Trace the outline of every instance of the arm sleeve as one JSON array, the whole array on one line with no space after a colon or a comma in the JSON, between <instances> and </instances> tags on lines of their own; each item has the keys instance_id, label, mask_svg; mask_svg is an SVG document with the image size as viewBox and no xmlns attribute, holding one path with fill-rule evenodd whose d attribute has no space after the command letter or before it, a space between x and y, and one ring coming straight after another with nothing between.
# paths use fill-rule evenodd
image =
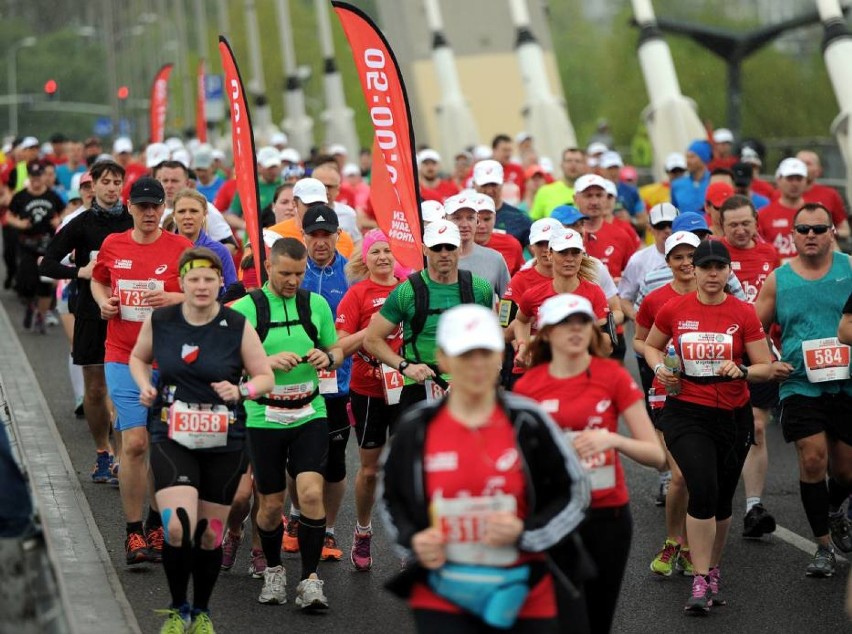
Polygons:
<instances>
[{"instance_id":1,"label":"arm sleeve","mask_svg":"<svg viewBox=\"0 0 852 634\"><path fill-rule=\"evenodd\" d=\"M766 334L758 317L753 305L745 302L741 307L744 316L743 320L744 334L744 341L748 343L766 338Z\"/></svg>"},{"instance_id":2,"label":"arm sleeve","mask_svg":"<svg viewBox=\"0 0 852 634\"><path fill-rule=\"evenodd\" d=\"M72 222L61 231L57 233L48 245L44 256L39 266L39 274L55 279L77 279L77 268L73 266L65 266L61 262L74 248L77 224Z\"/></svg>"},{"instance_id":3,"label":"arm sleeve","mask_svg":"<svg viewBox=\"0 0 852 634\"><path fill-rule=\"evenodd\" d=\"M641 389L630 375L627 370L620 366L615 369L614 401L619 413L624 411L638 401L644 401L644 395Z\"/></svg>"},{"instance_id":4,"label":"arm sleeve","mask_svg":"<svg viewBox=\"0 0 852 634\"><path fill-rule=\"evenodd\" d=\"M233 259L228 251L228 257L222 257L223 273L223 281L224 283L223 290L228 288L238 280Z\"/></svg>"},{"instance_id":5,"label":"arm sleeve","mask_svg":"<svg viewBox=\"0 0 852 634\"><path fill-rule=\"evenodd\" d=\"M380 311L381 316L392 323L400 323L405 320L405 315L400 305L399 296L401 289L406 286L410 286L410 283L406 281L399 285L392 291L383 305Z\"/></svg>"},{"instance_id":6,"label":"arm sleeve","mask_svg":"<svg viewBox=\"0 0 852 634\"><path fill-rule=\"evenodd\" d=\"M642 302L636 314L635 320L636 324L645 328L650 329L654 324L654 317L651 313L653 309L651 305L647 300Z\"/></svg>"},{"instance_id":7,"label":"arm sleeve","mask_svg":"<svg viewBox=\"0 0 852 634\"><path fill-rule=\"evenodd\" d=\"M479 304L489 309L494 309L494 290L491 284L486 280L479 278L478 280L474 279L474 296L477 304ZM506 269L506 275L508 276L508 272ZM505 262L503 266L505 270Z\"/></svg>"},{"instance_id":8,"label":"arm sleeve","mask_svg":"<svg viewBox=\"0 0 852 634\"><path fill-rule=\"evenodd\" d=\"M92 280L96 281L104 285L109 286L111 285L111 276L110 271L104 263L110 259L111 259L110 246L111 248L111 242L108 237L101 246L95 266L92 273Z\"/></svg>"},{"instance_id":9,"label":"arm sleeve","mask_svg":"<svg viewBox=\"0 0 852 634\"><path fill-rule=\"evenodd\" d=\"M337 314L335 321L335 327L343 330L351 334L353 334L359 331L360 313L360 302L357 293L356 287L351 287L345 294L338 305Z\"/></svg>"},{"instance_id":10,"label":"arm sleeve","mask_svg":"<svg viewBox=\"0 0 852 634\"><path fill-rule=\"evenodd\" d=\"M637 260L631 257L623 271L618 286L618 295L626 300L633 301L636 297L639 285L638 275L640 271Z\"/></svg>"},{"instance_id":11,"label":"arm sleeve","mask_svg":"<svg viewBox=\"0 0 852 634\"><path fill-rule=\"evenodd\" d=\"M674 302L669 301L658 311L653 324L661 332L669 337L672 337L671 318L672 318L671 311L671 307Z\"/></svg>"},{"instance_id":12,"label":"arm sleeve","mask_svg":"<svg viewBox=\"0 0 852 634\"><path fill-rule=\"evenodd\" d=\"M729 276L727 283L730 289L732 295L741 300L747 301L747 297L741 283L737 277L732 271Z\"/></svg>"},{"instance_id":13,"label":"arm sleeve","mask_svg":"<svg viewBox=\"0 0 852 634\"><path fill-rule=\"evenodd\" d=\"M603 290L598 286L594 284L594 292L592 301L594 312L598 318L605 318L609 312L609 307L607 299L604 294Z\"/></svg>"}]
</instances>

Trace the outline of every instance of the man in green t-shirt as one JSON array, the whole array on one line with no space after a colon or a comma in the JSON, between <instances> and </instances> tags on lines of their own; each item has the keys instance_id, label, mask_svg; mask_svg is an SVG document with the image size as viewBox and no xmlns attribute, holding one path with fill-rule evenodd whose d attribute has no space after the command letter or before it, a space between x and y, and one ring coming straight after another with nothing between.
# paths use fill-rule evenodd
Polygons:
<instances>
[{"instance_id":1,"label":"man in green t-shirt","mask_svg":"<svg viewBox=\"0 0 852 634\"><path fill-rule=\"evenodd\" d=\"M259 603L281 604L286 601L286 576L280 554L284 531L282 516L286 483L285 470L294 480L301 507L301 517L298 537L302 563L302 576L296 592L296 605L304 610L326 609L328 602L316 572L325 537L326 521L323 500L324 471L328 448L328 427L325 402L321 394L317 370L337 368L343 359L343 352L338 346L333 314L326 300L315 292L309 295L309 319L315 332L309 332L300 317L298 292L306 272L307 252L302 242L292 238L282 238L273 245L266 267L269 281L261 288L268 306L269 323L263 344L275 374L275 387L267 397L245 402L249 450L259 505L257 520L258 531L267 564ZM247 296L234 303L233 309L241 313L262 333L266 328L258 326L258 305L253 297Z\"/></svg>"},{"instance_id":2,"label":"man in green t-shirt","mask_svg":"<svg viewBox=\"0 0 852 634\"><path fill-rule=\"evenodd\" d=\"M536 193L529 215L533 221L550 216L552 210L561 205L574 205L574 181L585 173L587 169L585 152L578 148L569 148L563 151L561 166L564 175L562 179L543 186Z\"/></svg>"},{"instance_id":3,"label":"man in green t-shirt","mask_svg":"<svg viewBox=\"0 0 852 634\"><path fill-rule=\"evenodd\" d=\"M380 361L402 372L405 382L400 399L400 411L416 402L441 396L450 377L438 372L435 337L440 314L461 303L476 303L493 310L493 289L488 281L467 271L458 271L460 231L454 223L442 219L429 224L426 228L423 239L427 268L418 273L428 299L424 306L418 308L415 287L410 278L394 289L368 327L363 346ZM388 346L386 338L402 322L404 345L399 355Z\"/></svg>"},{"instance_id":4,"label":"man in green t-shirt","mask_svg":"<svg viewBox=\"0 0 852 634\"><path fill-rule=\"evenodd\" d=\"M257 154L258 186L260 205L260 211L272 204L276 189L284 183L281 176L282 164L280 153L274 147L268 146L260 149ZM229 211L242 219L243 211L239 194L233 198Z\"/></svg>"}]
</instances>

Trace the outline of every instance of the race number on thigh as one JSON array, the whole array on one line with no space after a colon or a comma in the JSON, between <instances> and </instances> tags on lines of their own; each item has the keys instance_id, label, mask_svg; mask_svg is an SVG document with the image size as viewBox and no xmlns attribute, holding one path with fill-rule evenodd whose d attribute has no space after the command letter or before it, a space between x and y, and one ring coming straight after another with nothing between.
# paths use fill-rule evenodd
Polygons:
<instances>
[{"instance_id":1,"label":"race number on thigh","mask_svg":"<svg viewBox=\"0 0 852 634\"><path fill-rule=\"evenodd\" d=\"M733 360L733 339L731 335L720 333L690 332L680 336L681 356L685 375L696 378L717 376L719 370L725 362Z\"/></svg>"},{"instance_id":2,"label":"race number on thigh","mask_svg":"<svg viewBox=\"0 0 852 634\"><path fill-rule=\"evenodd\" d=\"M850 378L850 346L840 343L836 337L821 339L802 341L802 349L807 378L809 382L814 383L837 380L846 380Z\"/></svg>"},{"instance_id":3,"label":"race number on thigh","mask_svg":"<svg viewBox=\"0 0 852 634\"><path fill-rule=\"evenodd\" d=\"M189 449L203 449L226 446L229 426L232 420L232 415L228 408L222 405L206 405L192 404L176 401L168 408L168 437Z\"/></svg>"},{"instance_id":4,"label":"race number on thigh","mask_svg":"<svg viewBox=\"0 0 852 634\"><path fill-rule=\"evenodd\" d=\"M518 550L513 546L496 547L488 546L482 543L487 517L494 512L505 511L513 514L517 512L517 503L514 496L502 494L487 496L445 498L439 494L432 498L431 511L434 525L440 529L444 537L447 560L456 563L499 566L512 564L517 560Z\"/></svg>"},{"instance_id":5,"label":"race number on thigh","mask_svg":"<svg viewBox=\"0 0 852 634\"><path fill-rule=\"evenodd\" d=\"M597 492L614 488L616 484L615 469L615 449L612 448L580 460L589 475L591 488L592 490ZM576 436L580 433L572 430L565 430L564 435L567 443L573 447L573 443Z\"/></svg>"},{"instance_id":6,"label":"race number on thigh","mask_svg":"<svg viewBox=\"0 0 852 634\"><path fill-rule=\"evenodd\" d=\"M153 308L147 304L143 296L144 292L163 290L165 285L162 280L122 280L118 281L117 286L120 308L120 315L123 320L130 321L143 322L147 316L153 312Z\"/></svg>"}]
</instances>

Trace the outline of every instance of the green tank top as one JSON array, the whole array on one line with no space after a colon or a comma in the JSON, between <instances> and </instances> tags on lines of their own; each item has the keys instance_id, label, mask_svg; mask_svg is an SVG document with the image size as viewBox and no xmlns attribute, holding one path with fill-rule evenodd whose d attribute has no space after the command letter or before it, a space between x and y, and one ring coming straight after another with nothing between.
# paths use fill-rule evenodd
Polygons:
<instances>
[{"instance_id":1,"label":"green tank top","mask_svg":"<svg viewBox=\"0 0 852 634\"><path fill-rule=\"evenodd\" d=\"M807 280L798 275L788 263L776 270L777 289L776 294L776 319L782 330L782 359L793 366L793 371L788 379L780 383L780 399L797 395L812 397L843 392L852 395L852 380L811 383L806 374L802 346L802 342L817 339L836 337L839 322L843 312L843 307L852 290L852 268L849 261L849 256L839 252L834 252L832 265L827 274L818 280Z\"/></svg>"}]
</instances>

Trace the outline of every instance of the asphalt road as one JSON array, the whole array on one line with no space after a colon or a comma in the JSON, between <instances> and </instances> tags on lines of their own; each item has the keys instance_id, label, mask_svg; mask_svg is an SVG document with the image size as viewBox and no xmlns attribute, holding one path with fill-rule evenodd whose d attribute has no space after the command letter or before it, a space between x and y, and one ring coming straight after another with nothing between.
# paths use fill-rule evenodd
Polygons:
<instances>
[{"instance_id":1,"label":"asphalt road","mask_svg":"<svg viewBox=\"0 0 852 634\"><path fill-rule=\"evenodd\" d=\"M723 564L723 588L729 605L713 610L708 619L685 618L681 610L691 586L685 577L657 578L647 568L664 537L663 510L652 505L658 481L656 473L625 461L635 526L631 555L614 624L614 632L695 632L713 630L754 634L765 632L835 632L852 631L843 611L849 564L842 562L834 578L817 580L805 577L804 571L813 550L808 525L800 504L796 463L793 449L784 443L777 424L768 429L770 468L764 504L775 515L780 527L778 533L761 541L744 541L739 535L744 504L741 490L735 502L735 517ZM255 602L262 583L247 576L248 542L243 543L235 568L221 575L210 606L217 632L305 632L392 633L413 631L406 607L383 589L383 584L400 565L391 550L379 520L375 520L374 569L368 573L356 573L347 561L319 565L331 609L322 615L302 615L292 604L300 566L297 556L284 560L290 576L287 606L264 606ZM116 569L144 633L159 631L161 619L154 611L166 607L169 599L165 578L157 565L129 568L124 563L124 526L117 487L92 484L89 476L95 456L85 422L73 417L73 398L67 374L67 343L60 327L52 328L44 336L22 331L23 307L7 290L0 297L11 318L39 382L55 418ZM338 541L348 554L355 510L350 488L337 524ZM348 460L350 477L358 467L355 443L350 442Z\"/></svg>"}]
</instances>

